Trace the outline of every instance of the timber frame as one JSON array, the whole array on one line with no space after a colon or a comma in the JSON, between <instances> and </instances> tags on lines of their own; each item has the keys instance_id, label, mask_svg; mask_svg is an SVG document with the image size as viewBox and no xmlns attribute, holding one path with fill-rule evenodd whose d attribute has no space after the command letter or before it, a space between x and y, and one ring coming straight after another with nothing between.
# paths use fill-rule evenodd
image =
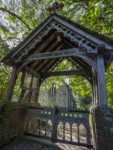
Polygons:
<instances>
[{"instance_id":1,"label":"timber frame","mask_svg":"<svg viewBox=\"0 0 113 150\"><path fill-rule=\"evenodd\" d=\"M11 102L11 100L18 73L22 71L23 75L22 82L23 82L25 74L24 73L27 72L32 75L31 88L34 77L38 79L39 85L40 87L41 82L48 77L52 76L67 75L79 75L84 77L90 82L92 86L93 96L93 105L107 106L106 82L105 81L105 69L111 64L113 56L113 42L112 40L86 28L63 17L55 13L53 13L41 24L22 42L15 48L4 58L3 58L2 62L9 66L13 67L12 75L6 97L6 102ZM72 71L53 72L54 68L65 58L69 60L75 65L77 69ZM23 88L19 101L20 101L23 96L25 92ZM38 91L35 96L38 98ZM39 101L35 100L35 104Z\"/></svg>"}]
</instances>

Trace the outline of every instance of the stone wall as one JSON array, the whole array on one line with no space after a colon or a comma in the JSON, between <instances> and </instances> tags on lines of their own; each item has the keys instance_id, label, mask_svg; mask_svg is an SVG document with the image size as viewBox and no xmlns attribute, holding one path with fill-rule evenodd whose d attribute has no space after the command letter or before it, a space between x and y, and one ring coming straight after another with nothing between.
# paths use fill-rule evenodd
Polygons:
<instances>
[{"instance_id":1,"label":"stone wall","mask_svg":"<svg viewBox=\"0 0 113 150\"><path fill-rule=\"evenodd\" d=\"M57 85L57 88L55 88L55 92L54 94L50 94L53 92L51 92L51 88L49 89L45 89L42 87L41 87L39 95L38 104L39 102L41 106L47 106L45 107L50 106L55 106L53 105L60 107L72 107L76 105L74 103L73 105L72 98L74 101L75 102L74 98L72 93L69 92L69 88L67 84L66 84L64 81L62 85Z\"/></svg>"},{"instance_id":2,"label":"stone wall","mask_svg":"<svg viewBox=\"0 0 113 150\"><path fill-rule=\"evenodd\" d=\"M0 149L4 146L12 142L23 135L24 133L25 120L27 107L24 105L16 103L12 103L10 104L2 104L4 105L0 107Z\"/></svg>"},{"instance_id":3,"label":"stone wall","mask_svg":"<svg viewBox=\"0 0 113 150\"><path fill-rule=\"evenodd\" d=\"M95 142L94 140L95 145L95 149L98 150L113 150L113 109L112 109L108 107L94 107L96 108L92 108L93 124L94 136Z\"/></svg>"}]
</instances>

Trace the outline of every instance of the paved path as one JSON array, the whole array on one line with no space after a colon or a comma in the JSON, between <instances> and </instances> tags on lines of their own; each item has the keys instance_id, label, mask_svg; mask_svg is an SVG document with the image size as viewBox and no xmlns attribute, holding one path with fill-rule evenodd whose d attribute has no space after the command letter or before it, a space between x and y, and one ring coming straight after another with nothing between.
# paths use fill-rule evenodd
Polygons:
<instances>
[{"instance_id":1,"label":"paved path","mask_svg":"<svg viewBox=\"0 0 113 150\"><path fill-rule=\"evenodd\" d=\"M69 144L55 143L53 143L47 140L35 138L34 137L26 136L14 143L9 146L8 146L7 150L87 150L87 148L79 147L74 145L74 146Z\"/></svg>"}]
</instances>

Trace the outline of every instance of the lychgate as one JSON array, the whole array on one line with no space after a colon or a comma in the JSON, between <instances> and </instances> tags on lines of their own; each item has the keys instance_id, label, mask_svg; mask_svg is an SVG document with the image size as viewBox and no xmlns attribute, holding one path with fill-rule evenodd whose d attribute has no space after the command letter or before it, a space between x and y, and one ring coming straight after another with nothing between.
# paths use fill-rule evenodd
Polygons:
<instances>
[{"instance_id":1,"label":"lychgate","mask_svg":"<svg viewBox=\"0 0 113 150\"><path fill-rule=\"evenodd\" d=\"M47 138L47 126L49 120L51 123L51 134L48 138L55 142L62 142L86 146L90 148L95 147L96 150L106 149L112 150L113 146L109 139L113 139L113 130L111 130L113 123L113 111L108 107L107 98L106 86L105 73L105 69L110 65L112 61L113 51L113 41L106 37L100 35L95 32L88 29L59 15L55 13L53 13L42 23L22 42L8 54L3 58L2 62L9 66L13 67L13 70L6 96L5 101L7 103L11 103L13 92L15 85L19 72L22 72L21 88L21 92L20 96L18 100L18 104L29 103L31 106L27 108L27 115L25 123L25 128L24 132L28 134L34 135L43 138ZM92 116L93 132L93 143L91 143L90 137L89 116L89 112L78 111L74 110L64 109L60 109L56 107L52 108L39 108L38 103L39 91L41 83L48 77L53 76L59 76L61 75L75 75L82 76L87 79L90 83L92 87L92 107L90 112ZM72 62L76 67L77 69L72 71L52 72L55 66L57 66L65 57ZM79 129L80 123L84 125L86 130L87 140L85 144L80 142L79 137ZM72 129L74 122L77 126L78 134L77 142L72 142ZM70 126L70 138L68 142L66 142L65 135L65 124L68 122ZM57 127L61 122L63 131L63 135L62 139L58 139L57 134ZM40 130L41 126L37 131L36 128L38 123L43 127L44 134L42 137ZM31 120L34 120L34 124L31 124ZM110 119L107 118L111 115ZM33 125L33 131L31 128ZM27 98L25 99L26 94Z\"/></svg>"}]
</instances>

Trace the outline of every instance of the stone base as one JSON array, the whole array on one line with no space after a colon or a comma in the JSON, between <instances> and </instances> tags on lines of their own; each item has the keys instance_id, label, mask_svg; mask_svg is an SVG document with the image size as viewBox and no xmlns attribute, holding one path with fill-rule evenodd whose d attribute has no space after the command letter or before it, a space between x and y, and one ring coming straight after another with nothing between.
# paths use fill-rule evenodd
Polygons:
<instances>
[{"instance_id":1,"label":"stone base","mask_svg":"<svg viewBox=\"0 0 113 150\"><path fill-rule=\"evenodd\" d=\"M113 109L112 109L108 107L92 107L91 109L92 117L92 121L94 136L94 145L96 150L113 150Z\"/></svg>"},{"instance_id":2,"label":"stone base","mask_svg":"<svg viewBox=\"0 0 113 150\"><path fill-rule=\"evenodd\" d=\"M10 143L11 142L12 142L18 138L22 137L24 133L25 120L26 116L27 108L26 106L18 103L8 103L10 104L4 103L2 107L0 107L0 148Z\"/></svg>"}]
</instances>

